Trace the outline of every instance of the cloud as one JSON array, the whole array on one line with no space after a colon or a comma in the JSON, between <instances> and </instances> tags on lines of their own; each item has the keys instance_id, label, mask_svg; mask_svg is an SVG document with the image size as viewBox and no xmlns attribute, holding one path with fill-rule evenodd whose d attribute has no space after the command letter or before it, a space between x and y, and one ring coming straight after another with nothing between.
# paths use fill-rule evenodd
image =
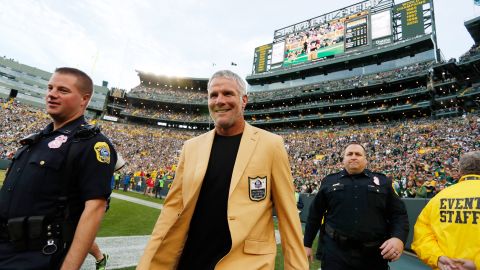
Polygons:
<instances>
[{"instance_id":1,"label":"cloud","mask_svg":"<svg viewBox=\"0 0 480 270\"><path fill-rule=\"evenodd\" d=\"M158 74L207 78L217 69L231 69L242 75L251 73L254 48L272 42L274 30L333 11L351 4L351 0L340 0L320 4L311 0L299 0L292 5L291 1L280 0L274 1L257 1L249 0L229 2L217 0L191 0L179 1L127 0L123 1L107 0L58 1L50 0L0 0L2 24L0 28L0 55L16 59L22 63L48 71L60 66L75 66L91 74L96 84L101 84L102 80L110 81L110 86L116 86L128 89L137 85L139 80L135 70L142 70ZM439 44L446 57L457 57L473 44L463 25L464 18L451 19L450 13L469 14L470 7L464 1L460 1L453 11L449 1L437 1L435 4ZM231 66L231 62L235 62L239 66Z\"/></svg>"}]
</instances>

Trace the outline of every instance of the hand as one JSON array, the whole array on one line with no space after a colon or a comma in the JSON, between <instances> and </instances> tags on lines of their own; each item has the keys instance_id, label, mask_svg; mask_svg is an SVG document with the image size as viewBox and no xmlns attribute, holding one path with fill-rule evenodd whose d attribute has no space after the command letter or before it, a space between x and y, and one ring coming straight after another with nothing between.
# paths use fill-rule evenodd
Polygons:
<instances>
[{"instance_id":1,"label":"hand","mask_svg":"<svg viewBox=\"0 0 480 270\"><path fill-rule=\"evenodd\" d=\"M474 262L472 260L462 259L454 259L454 262L455 260L457 266L459 266L459 268L457 269L464 270L475 270L477 269Z\"/></svg>"},{"instance_id":2,"label":"hand","mask_svg":"<svg viewBox=\"0 0 480 270\"><path fill-rule=\"evenodd\" d=\"M404 247L404 246L403 242L399 239L395 237L392 237L384 242L380 247L381 251L381 255L382 255L384 259L392 261L392 262L398 260L402 254Z\"/></svg>"},{"instance_id":3,"label":"hand","mask_svg":"<svg viewBox=\"0 0 480 270\"><path fill-rule=\"evenodd\" d=\"M310 263L313 262L314 258L313 255L312 248L308 247L304 247L307 257Z\"/></svg>"},{"instance_id":4,"label":"hand","mask_svg":"<svg viewBox=\"0 0 480 270\"><path fill-rule=\"evenodd\" d=\"M457 264L455 260L446 256L440 256L438 259L437 265L440 270L449 270L460 269Z\"/></svg>"}]
</instances>

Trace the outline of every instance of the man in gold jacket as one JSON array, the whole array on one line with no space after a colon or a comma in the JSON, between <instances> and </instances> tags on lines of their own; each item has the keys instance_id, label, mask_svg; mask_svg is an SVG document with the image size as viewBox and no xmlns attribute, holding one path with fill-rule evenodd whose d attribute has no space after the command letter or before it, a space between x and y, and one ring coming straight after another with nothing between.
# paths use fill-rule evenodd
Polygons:
<instances>
[{"instance_id":1,"label":"man in gold jacket","mask_svg":"<svg viewBox=\"0 0 480 270\"><path fill-rule=\"evenodd\" d=\"M449 187L445 189L432 198L422 211L418 218L414 228L414 239L412 244L412 248L417 254L421 260L434 269L446 270L463 269L471 270L480 269L480 151L465 153L459 161L460 173L462 176L457 184Z\"/></svg>"},{"instance_id":2,"label":"man in gold jacket","mask_svg":"<svg viewBox=\"0 0 480 270\"><path fill-rule=\"evenodd\" d=\"M174 182L137 269L201 269L232 270L275 269L276 244L272 211L275 204L284 259L284 269L308 269L308 264L302 241L301 226L295 200L293 183L287 154L281 137L249 125L244 121L243 114L247 102L246 85L242 78L230 71L217 71L208 82L208 105L210 114L215 123L215 129L209 132L185 142L181 154Z\"/></svg>"}]
</instances>

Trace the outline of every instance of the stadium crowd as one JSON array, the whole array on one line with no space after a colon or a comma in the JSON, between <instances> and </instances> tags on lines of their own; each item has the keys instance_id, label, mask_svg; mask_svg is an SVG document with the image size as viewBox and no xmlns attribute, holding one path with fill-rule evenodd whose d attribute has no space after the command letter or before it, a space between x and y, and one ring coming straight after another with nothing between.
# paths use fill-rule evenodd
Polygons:
<instances>
[{"instance_id":1,"label":"stadium crowd","mask_svg":"<svg viewBox=\"0 0 480 270\"><path fill-rule=\"evenodd\" d=\"M276 99L282 99L302 96L314 91L331 92L356 87L360 87L372 85L416 75L420 73L427 72L432 65L432 61L428 61L382 72L351 77L343 79L327 81L299 87L290 87L283 89L279 89L272 91L267 91L249 92L249 101L262 101ZM190 89L182 89L166 86L160 86L140 84L132 89L127 95L131 97L136 97L146 99L150 99L173 102L184 103L206 104L207 100L207 95L206 90Z\"/></svg>"},{"instance_id":2,"label":"stadium crowd","mask_svg":"<svg viewBox=\"0 0 480 270\"><path fill-rule=\"evenodd\" d=\"M123 110L124 113L133 115L159 119L171 120L175 121L188 122L209 122L210 120L209 115L205 113L206 114L183 112L179 112L161 108L156 109L148 108L131 107Z\"/></svg>"},{"instance_id":3,"label":"stadium crowd","mask_svg":"<svg viewBox=\"0 0 480 270\"><path fill-rule=\"evenodd\" d=\"M361 87L378 84L387 81L391 81L419 74L419 73L426 72L430 69L432 62L428 61L426 62L418 63L387 71L342 79L326 81L305 86L267 91L253 92L249 93L249 99L252 101L261 101L275 99L282 99L302 96L313 91L333 92L335 91L357 87Z\"/></svg>"},{"instance_id":4,"label":"stadium crowd","mask_svg":"<svg viewBox=\"0 0 480 270\"><path fill-rule=\"evenodd\" d=\"M459 156L466 151L480 150L480 134L478 123L479 117L474 114L467 117L461 117L435 120L425 119L347 127L333 127L320 130L294 130L282 133L289 156L296 187L300 192L315 193L318 189L324 176L341 169L341 150L347 142L356 141L363 143L368 151L371 169L385 173L394 180L397 191L400 195L408 197L432 196L445 187L452 184L457 180L456 169ZM154 178L173 179L180 150L184 141L200 134L201 131L176 130L102 121L94 121L112 141L116 148L123 156L127 163L118 179L124 179L127 174L131 180L129 188L145 190L147 175ZM1 101L0 106L1 110L0 117L0 151L2 159L11 159L18 146L18 139L38 130L50 120L44 112L35 110L28 106L12 101Z\"/></svg>"},{"instance_id":5,"label":"stadium crowd","mask_svg":"<svg viewBox=\"0 0 480 270\"><path fill-rule=\"evenodd\" d=\"M322 114L340 113L341 114L352 112L362 112L376 110L387 110L406 105L412 105L418 102L423 102L424 100L413 101L412 97L416 95L416 92L422 93L426 88L416 88L414 89L407 89L393 94L375 95L358 97L354 97L321 101L314 100L316 101L305 102L300 105L296 105L290 106L286 105L277 107L260 110L247 110L246 115L247 119L252 121L261 120L265 120L269 121L278 118L278 116L273 118L267 113L278 112L288 109L288 113L280 116L280 118L287 119L287 118L296 117L302 118L314 115L322 116ZM362 105L362 109L350 109L348 105L352 106L359 103ZM316 111L309 112L311 108L322 108L326 111L323 113ZM407 94L411 94L413 95L400 99L398 98L401 96L405 96ZM336 106L332 113L331 107Z\"/></svg>"},{"instance_id":6,"label":"stadium crowd","mask_svg":"<svg viewBox=\"0 0 480 270\"><path fill-rule=\"evenodd\" d=\"M5 100L0 98L0 159L11 159L19 145L17 141L33 132L42 128L50 121L48 115L42 112L25 105L15 102L12 100Z\"/></svg>"},{"instance_id":7,"label":"stadium crowd","mask_svg":"<svg viewBox=\"0 0 480 270\"><path fill-rule=\"evenodd\" d=\"M363 143L367 149L370 161L369 168L375 171L382 172L393 179L398 193L405 196L409 186L411 186L410 190L422 190L414 195L421 196L432 196L439 191L457 180L456 169L459 156L466 151L480 150L480 133L477 121L478 117L472 115L466 118L459 117L455 118L432 120L410 120L385 124L378 124L370 126L342 128L332 128L319 131L296 131L283 135L291 158L292 170L296 185L302 192L311 193L317 190L323 177L341 169L341 150L348 141L357 141ZM424 192L426 188L428 194Z\"/></svg>"},{"instance_id":8,"label":"stadium crowd","mask_svg":"<svg viewBox=\"0 0 480 270\"><path fill-rule=\"evenodd\" d=\"M137 97L147 99L163 100L176 102L181 103L188 101L193 103L197 103L206 104L207 100L207 93L206 89L202 91L203 90L185 89L181 89L169 87L160 87L162 86L152 87L146 86L141 84L132 89L128 94L128 96Z\"/></svg>"}]
</instances>

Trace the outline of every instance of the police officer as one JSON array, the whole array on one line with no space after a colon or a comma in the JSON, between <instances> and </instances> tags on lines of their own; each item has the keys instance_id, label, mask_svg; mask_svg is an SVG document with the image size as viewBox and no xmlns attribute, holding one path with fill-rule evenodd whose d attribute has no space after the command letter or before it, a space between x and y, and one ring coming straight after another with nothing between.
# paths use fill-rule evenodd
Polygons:
<instances>
[{"instance_id":1,"label":"police officer","mask_svg":"<svg viewBox=\"0 0 480 270\"><path fill-rule=\"evenodd\" d=\"M401 256L408 234L408 218L404 204L394 192L391 181L385 175L367 170L366 152L363 146L357 143L351 143L345 149L343 155L344 170L327 176L323 180L319 191L311 205L304 236L304 245L309 259L313 261L312 244L318 230L322 227L323 252L322 257L322 270L363 269L373 270L388 269L388 261L395 261ZM320 226L323 218L325 223Z\"/></svg>"},{"instance_id":2,"label":"police officer","mask_svg":"<svg viewBox=\"0 0 480 270\"><path fill-rule=\"evenodd\" d=\"M89 76L80 70L65 67L56 69L49 81L46 96L46 111L54 121L39 132L21 140L22 147L15 154L0 192L0 269L79 269L83 262L94 239L105 211L106 201L111 192L110 182L117 159L117 155L110 141L95 127L86 124L83 114L93 93L93 83Z\"/></svg>"}]
</instances>

